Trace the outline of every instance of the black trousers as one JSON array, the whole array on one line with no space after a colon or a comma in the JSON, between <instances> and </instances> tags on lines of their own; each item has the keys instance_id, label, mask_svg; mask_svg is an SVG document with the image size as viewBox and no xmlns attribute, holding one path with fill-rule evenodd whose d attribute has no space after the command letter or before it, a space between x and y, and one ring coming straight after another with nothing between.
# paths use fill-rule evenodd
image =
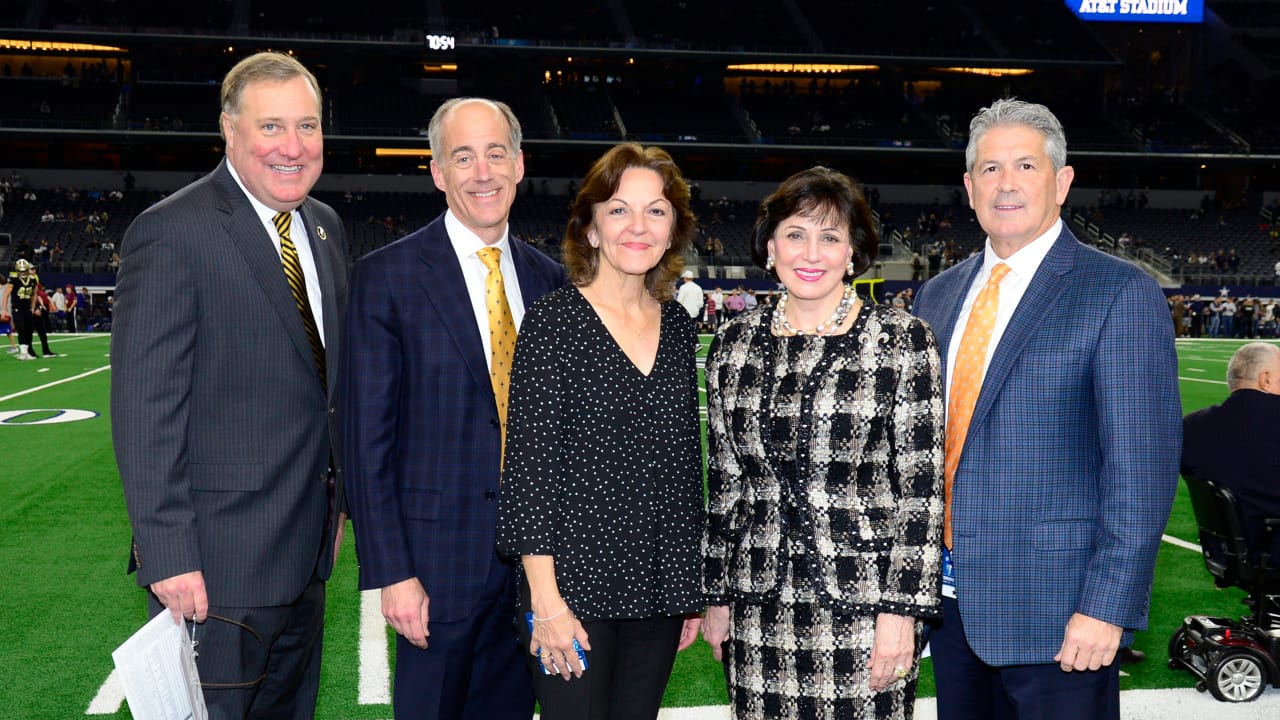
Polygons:
<instances>
[{"instance_id":1,"label":"black trousers","mask_svg":"<svg viewBox=\"0 0 1280 720\"><path fill-rule=\"evenodd\" d=\"M325 583L314 576L299 598L289 605L269 607L226 607L211 605L208 619L195 629L198 672L210 720L254 719L271 720L311 720L315 714L320 674L325 598ZM149 606L153 615L165 609L149 592Z\"/></svg>"},{"instance_id":2,"label":"black trousers","mask_svg":"<svg viewBox=\"0 0 1280 720\"><path fill-rule=\"evenodd\" d=\"M12 317L15 329L18 335L18 341L21 346L29 347L32 341L33 332L34 328L33 323L34 319L30 312L30 308L21 308L14 306Z\"/></svg>"},{"instance_id":3,"label":"black trousers","mask_svg":"<svg viewBox=\"0 0 1280 720\"><path fill-rule=\"evenodd\" d=\"M39 315L32 314L31 322L36 333L40 339L42 348L42 353L47 356L54 354L50 348L48 342L49 323L48 312L42 310ZM28 335L28 343L30 343L30 335Z\"/></svg>"},{"instance_id":4,"label":"black trousers","mask_svg":"<svg viewBox=\"0 0 1280 720\"><path fill-rule=\"evenodd\" d=\"M654 720L657 716L673 665L683 623L683 616L641 619L590 621L583 622L592 649L586 652L588 668L581 677L566 681L559 675L544 675L536 656L526 655L543 720ZM528 650L528 630L523 634L522 647Z\"/></svg>"}]
</instances>

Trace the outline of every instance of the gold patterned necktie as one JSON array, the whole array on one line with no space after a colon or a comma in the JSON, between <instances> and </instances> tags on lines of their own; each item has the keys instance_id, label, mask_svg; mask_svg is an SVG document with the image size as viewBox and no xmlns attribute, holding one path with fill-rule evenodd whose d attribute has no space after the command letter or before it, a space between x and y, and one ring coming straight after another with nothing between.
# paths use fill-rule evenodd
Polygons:
<instances>
[{"instance_id":1,"label":"gold patterned necktie","mask_svg":"<svg viewBox=\"0 0 1280 720\"><path fill-rule=\"evenodd\" d=\"M273 222L280 238L282 265L305 329L322 386L327 391L327 378L325 353L309 300L305 281L296 247L290 237L291 221L291 212L279 212L274 215Z\"/></svg>"},{"instance_id":2,"label":"gold patterned necktie","mask_svg":"<svg viewBox=\"0 0 1280 720\"><path fill-rule=\"evenodd\" d=\"M950 386L945 435L944 480L945 513L944 520L944 543L947 548L952 548L952 491L955 474L979 392L983 383L987 350L994 327L999 303L999 284L1010 269L1005 263L998 263L992 269L989 279L979 292L970 311L957 353Z\"/></svg>"},{"instance_id":3,"label":"gold patterned necktie","mask_svg":"<svg viewBox=\"0 0 1280 720\"><path fill-rule=\"evenodd\" d=\"M500 422L502 447L505 452L510 376L516 338L516 326L510 308L500 267L501 249L494 247L486 247L477 252L478 256L488 271L485 285L491 357L490 374Z\"/></svg>"}]
</instances>

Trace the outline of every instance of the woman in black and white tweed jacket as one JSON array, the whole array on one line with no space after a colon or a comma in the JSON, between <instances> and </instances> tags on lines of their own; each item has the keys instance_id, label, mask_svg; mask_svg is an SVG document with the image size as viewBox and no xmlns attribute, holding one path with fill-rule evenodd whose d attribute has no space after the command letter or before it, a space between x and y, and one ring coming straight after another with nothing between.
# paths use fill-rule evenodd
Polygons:
<instances>
[{"instance_id":1,"label":"woman in black and white tweed jacket","mask_svg":"<svg viewBox=\"0 0 1280 720\"><path fill-rule=\"evenodd\" d=\"M762 306L722 326L707 360L709 509L705 536L704 585L708 606L704 634L726 667L734 718L911 718L923 620L939 616L943 434L942 369L932 331L919 320L891 307L861 304L845 281L869 267L879 244L864 196L849 177L816 167L792 176L762 203L751 248L757 262L775 272L787 291L775 309Z\"/></svg>"}]
</instances>

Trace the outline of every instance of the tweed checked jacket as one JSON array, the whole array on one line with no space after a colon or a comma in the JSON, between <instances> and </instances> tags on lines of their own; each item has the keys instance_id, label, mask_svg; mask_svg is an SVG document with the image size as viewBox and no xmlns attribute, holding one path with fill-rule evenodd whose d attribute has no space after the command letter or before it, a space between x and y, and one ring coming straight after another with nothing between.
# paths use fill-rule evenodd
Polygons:
<instances>
[{"instance_id":1,"label":"tweed checked jacket","mask_svg":"<svg viewBox=\"0 0 1280 720\"><path fill-rule=\"evenodd\" d=\"M817 596L835 611L862 614L887 612L927 619L939 616L941 530L943 513L943 430L942 369L934 336L926 325L893 307L864 306L849 333L820 341L831 345L803 381L793 464L768 445L778 353L783 339L771 336L771 309L761 306L727 323L713 342L706 367L708 398L708 521L704 539L704 591L711 606L730 602L765 603L777 598L789 562L805 562ZM788 557L788 545L802 542L803 556Z\"/></svg>"}]
</instances>

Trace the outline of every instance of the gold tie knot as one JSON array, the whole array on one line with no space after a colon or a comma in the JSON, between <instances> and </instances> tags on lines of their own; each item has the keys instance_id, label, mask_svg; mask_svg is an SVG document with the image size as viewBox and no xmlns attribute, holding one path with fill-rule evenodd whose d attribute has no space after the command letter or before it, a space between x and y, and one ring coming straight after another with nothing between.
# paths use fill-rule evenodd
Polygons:
<instances>
[{"instance_id":1,"label":"gold tie knot","mask_svg":"<svg viewBox=\"0 0 1280 720\"><path fill-rule=\"evenodd\" d=\"M286 238L290 237L291 219L291 212L278 212L273 217L273 222L279 235Z\"/></svg>"},{"instance_id":2,"label":"gold tie knot","mask_svg":"<svg viewBox=\"0 0 1280 720\"><path fill-rule=\"evenodd\" d=\"M500 263L501 249L496 247L487 247L478 251L477 255L481 261L490 272L497 270Z\"/></svg>"},{"instance_id":3,"label":"gold tie knot","mask_svg":"<svg viewBox=\"0 0 1280 720\"><path fill-rule=\"evenodd\" d=\"M1011 269L1006 263L997 263L992 269L988 283L998 283L1009 273Z\"/></svg>"}]
</instances>

